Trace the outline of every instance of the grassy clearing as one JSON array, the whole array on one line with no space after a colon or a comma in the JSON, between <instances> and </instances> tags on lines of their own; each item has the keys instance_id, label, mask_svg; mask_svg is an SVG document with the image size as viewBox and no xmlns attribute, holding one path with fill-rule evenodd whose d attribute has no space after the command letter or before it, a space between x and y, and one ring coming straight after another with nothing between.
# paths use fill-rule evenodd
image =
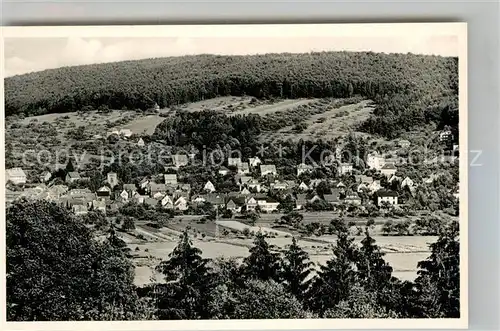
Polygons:
<instances>
[{"instance_id":1,"label":"grassy clearing","mask_svg":"<svg viewBox=\"0 0 500 331\"><path fill-rule=\"evenodd\" d=\"M297 140L304 139L319 138L328 140L343 136L352 131L356 124L362 122L368 118L372 112L373 108L370 100L365 100L359 103L348 105L332 109L320 114L316 114L304 121L306 127L302 132L298 133L293 131L293 126L286 127L280 130L275 134L276 138Z\"/></svg>"}]
</instances>

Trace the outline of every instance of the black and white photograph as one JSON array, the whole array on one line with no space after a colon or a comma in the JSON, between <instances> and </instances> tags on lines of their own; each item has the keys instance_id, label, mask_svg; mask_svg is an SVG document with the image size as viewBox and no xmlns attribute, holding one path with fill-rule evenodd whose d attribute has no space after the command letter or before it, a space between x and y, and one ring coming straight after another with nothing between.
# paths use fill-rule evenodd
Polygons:
<instances>
[{"instance_id":1,"label":"black and white photograph","mask_svg":"<svg viewBox=\"0 0 500 331\"><path fill-rule=\"evenodd\" d=\"M27 328L37 327L32 322L148 322L171 329L249 328L258 329L312 329L351 328L373 320L369 327L459 327L467 324L467 159L467 148L466 23L387 23L383 24L340 24L28 27L2 28L3 140L3 226L5 247L3 294L6 302L5 323L20 322ZM145 330L149 324L133 324Z\"/></svg>"}]
</instances>

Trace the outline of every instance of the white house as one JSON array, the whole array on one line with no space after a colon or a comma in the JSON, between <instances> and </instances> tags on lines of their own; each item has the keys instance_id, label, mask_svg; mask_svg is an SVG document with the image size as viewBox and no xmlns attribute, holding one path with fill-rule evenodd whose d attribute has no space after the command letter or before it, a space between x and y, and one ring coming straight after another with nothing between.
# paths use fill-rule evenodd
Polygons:
<instances>
[{"instance_id":1,"label":"white house","mask_svg":"<svg viewBox=\"0 0 500 331\"><path fill-rule=\"evenodd\" d=\"M256 158L249 158L249 163L250 167L254 168L255 167L259 166L262 162L258 156L254 157Z\"/></svg>"},{"instance_id":2,"label":"white house","mask_svg":"<svg viewBox=\"0 0 500 331\"><path fill-rule=\"evenodd\" d=\"M375 152L376 153L372 153L368 154L366 164L369 167L367 168L379 170L383 167L385 163L385 159L377 153Z\"/></svg>"},{"instance_id":3,"label":"white house","mask_svg":"<svg viewBox=\"0 0 500 331\"><path fill-rule=\"evenodd\" d=\"M401 183L401 188L403 188L407 186L410 189L412 189L414 185L414 181L412 180L408 177L406 177Z\"/></svg>"},{"instance_id":4,"label":"white house","mask_svg":"<svg viewBox=\"0 0 500 331\"><path fill-rule=\"evenodd\" d=\"M144 147L145 145L145 144L144 140L141 138L140 137L137 143L138 148L139 147Z\"/></svg>"},{"instance_id":5,"label":"white house","mask_svg":"<svg viewBox=\"0 0 500 331\"><path fill-rule=\"evenodd\" d=\"M340 163L338 167L338 174L341 175L348 174L352 172L353 170L353 165L349 163Z\"/></svg>"},{"instance_id":6,"label":"white house","mask_svg":"<svg viewBox=\"0 0 500 331\"><path fill-rule=\"evenodd\" d=\"M208 192L212 193L216 191L215 187L211 181L209 181L205 184L204 189L204 191L208 191Z\"/></svg>"},{"instance_id":7,"label":"white house","mask_svg":"<svg viewBox=\"0 0 500 331\"><path fill-rule=\"evenodd\" d=\"M120 198L121 196L122 200L127 201L129 197L129 195L127 191L125 190L124 190L120 193Z\"/></svg>"},{"instance_id":8,"label":"white house","mask_svg":"<svg viewBox=\"0 0 500 331\"><path fill-rule=\"evenodd\" d=\"M121 129L119 133L122 136L129 138L133 134L131 130L129 129Z\"/></svg>"},{"instance_id":9,"label":"white house","mask_svg":"<svg viewBox=\"0 0 500 331\"><path fill-rule=\"evenodd\" d=\"M228 166L232 166L237 167L242 163L241 158L237 157L239 158L230 158L232 157L228 158Z\"/></svg>"},{"instance_id":10,"label":"white house","mask_svg":"<svg viewBox=\"0 0 500 331\"><path fill-rule=\"evenodd\" d=\"M302 163L297 166L297 176L299 176L303 173L307 173L312 171L313 169L314 168L310 165L309 165Z\"/></svg>"},{"instance_id":11,"label":"white house","mask_svg":"<svg viewBox=\"0 0 500 331\"><path fill-rule=\"evenodd\" d=\"M172 209L174 207L174 203L172 199L169 195L165 195L161 200L160 202L163 208L170 209Z\"/></svg>"},{"instance_id":12,"label":"white house","mask_svg":"<svg viewBox=\"0 0 500 331\"><path fill-rule=\"evenodd\" d=\"M277 208L279 204L279 202L270 198L268 198L261 200L257 200L257 203L261 210L267 212L271 212L277 210Z\"/></svg>"},{"instance_id":13,"label":"white house","mask_svg":"<svg viewBox=\"0 0 500 331\"><path fill-rule=\"evenodd\" d=\"M397 206L398 204L398 195L396 192L392 191L385 190L381 190L377 192L377 205L382 207L384 203L389 203L390 205Z\"/></svg>"},{"instance_id":14,"label":"white house","mask_svg":"<svg viewBox=\"0 0 500 331\"><path fill-rule=\"evenodd\" d=\"M117 173L113 172L109 172L107 175L107 181L108 183L112 188L118 184L118 180Z\"/></svg>"},{"instance_id":15,"label":"white house","mask_svg":"<svg viewBox=\"0 0 500 331\"><path fill-rule=\"evenodd\" d=\"M251 193L247 188L243 188L240 192L241 195L249 195Z\"/></svg>"},{"instance_id":16,"label":"white house","mask_svg":"<svg viewBox=\"0 0 500 331\"><path fill-rule=\"evenodd\" d=\"M389 178L395 174L397 170L397 169L393 163L388 163L384 165L380 170L382 174Z\"/></svg>"},{"instance_id":17,"label":"white house","mask_svg":"<svg viewBox=\"0 0 500 331\"><path fill-rule=\"evenodd\" d=\"M176 186L178 183L177 178L177 174L164 174L164 180L165 184L166 184L170 186Z\"/></svg>"},{"instance_id":18,"label":"white house","mask_svg":"<svg viewBox=\"0 0 500 331\"><path fill-rule=\"evenodd\" d=\"M257 200L253 197L252 197L246 201L246 207L247 211L251 211L255 210L258 205Z\"/></svg>"},{"instance_id":19,"label":"white house","mask_svg":"<svg viewBox=\"0 0 500 331\"><path fill-rule=\"evenodd\" d=\"M299 189L303 191L308 191L309 189L309 187L303 182L301 182L300 186L299 184Z\"/></svg>"},{"instance_id":20,"label":"white house","mask_svg":"<svg viewBox=\"0 0 500 331\"><path fill-rule=\"evenodd\" d=\"M274 165L260 165L261 175L261 176L272 175L277 175L276 166Z\"/></svg>"}]
</instances>

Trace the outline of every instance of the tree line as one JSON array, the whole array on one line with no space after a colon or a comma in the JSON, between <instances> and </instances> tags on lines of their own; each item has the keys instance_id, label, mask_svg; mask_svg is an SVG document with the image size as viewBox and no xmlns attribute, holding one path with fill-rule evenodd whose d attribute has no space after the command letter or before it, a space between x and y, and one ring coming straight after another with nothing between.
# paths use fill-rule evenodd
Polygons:
<instances>
[{"instance_id":1,"label":"tree line","mask_svg":"<svg viewBox=\"0 0 500 331\"><path fill-rule=\"evenodd\" d=\"M282 253L268 243L263 233L258 233L247 257L240 263L230 259L205 259L201 250L194 246L187 233L183 233L176 248L155 267L162 280L140 288L134 285L134 267L127 255L127 246L111 226L105 237L96 237L95 232L80 219L54 204L43 201L21 201L7 208L7 318L12 321L77 320L216 319L293 318L455 318L460 316L459 285L459 255L458 222L452 223L431 246L431 255L426 259L418 263L418 276L414 282L402 281L392 275L392 267L385 262L383 253L367 229L361 245L356 245L341 222L336 223L337 242L332 248L332 257L318 269L314 267L307 254L295 239Z\"/></svg>"}]
</instances>

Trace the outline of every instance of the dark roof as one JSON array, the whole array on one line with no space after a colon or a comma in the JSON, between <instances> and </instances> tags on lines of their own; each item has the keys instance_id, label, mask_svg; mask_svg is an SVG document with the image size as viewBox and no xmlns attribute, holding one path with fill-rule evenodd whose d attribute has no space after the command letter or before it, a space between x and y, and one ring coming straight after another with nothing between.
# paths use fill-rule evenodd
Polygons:
<instances>
[{"instance_id":1,"label":"dark roof","mask_svg":"<svg viewBox=\"0 0 500 331\"><path fill-rule=\"evenodd\" d=\"M375 194L380 197L398 197L398 196L397 192L388 190L380 190Z\"/></svg>"},{"instance_id":2,"label":"dark roof","mask_svg":"<svg viewBox=\"0 0 500 331\"><path fill-rule=\"evenodd\" d=\"M386 164L381 168L384 169L396 169L395 165L392 163L388 163Z\"/></svg>"}]
</instances>

